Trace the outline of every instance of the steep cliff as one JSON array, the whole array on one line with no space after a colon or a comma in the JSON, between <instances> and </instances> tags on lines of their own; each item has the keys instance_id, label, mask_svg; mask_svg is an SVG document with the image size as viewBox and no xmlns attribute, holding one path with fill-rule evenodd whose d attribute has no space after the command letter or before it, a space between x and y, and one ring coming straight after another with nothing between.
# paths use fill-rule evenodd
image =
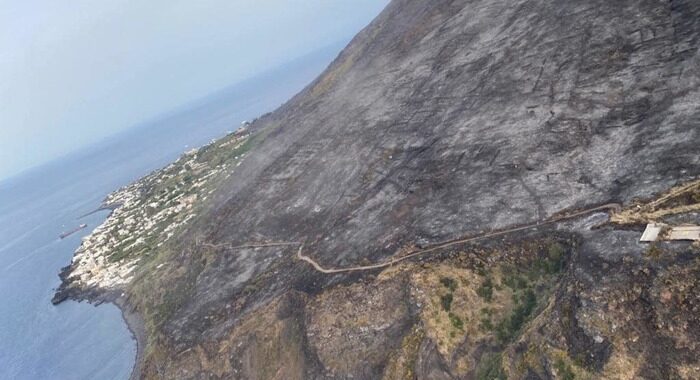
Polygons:
<instances>
[{"instance_id":1,"label":"steep cliff","mask_svg":"<svg viewBox=\"0 0 700 380\"><path fill-rule=\"evenodd\" d=\"M212 196L197 202L198 212L167 241L138 260L130 279L116 288L145 320L148 337L141 376L148 378L239 378L243 379L406 378L542 378L700 378L700 261L697 248L685 242L646 246L638 243L640 223L605 224L605 214L642 198L651 199L674 186L700 178L700 55L700 3L692 0L653 1L463 0L396 0L352 42L315 82L278 110L253 122L244 160L223 168L234 173L217 179ZM682 215L663 215L663 219L698 223L699 194L690 191L672 199L690 206ZM77 298L85 286L68 272L63 293ZM496 231L504 233L470 242L462 238ZM372 269L372 265L394 259L394 265ZM337 269L341 273L324 273L318 268ZM220 142L216 150L235 149ZM400 262L396 257L418 253Z\"/></svg>"}]
</instances>

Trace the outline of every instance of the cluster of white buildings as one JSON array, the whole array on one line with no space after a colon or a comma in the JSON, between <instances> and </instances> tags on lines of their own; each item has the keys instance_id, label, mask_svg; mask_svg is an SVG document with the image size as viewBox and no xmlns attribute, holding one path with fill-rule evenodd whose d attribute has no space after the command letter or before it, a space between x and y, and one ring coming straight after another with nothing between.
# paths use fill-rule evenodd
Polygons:
<instances>
[{"instance_id":1,"label":"cluster of white buildings","mask_svg":"<svg viewBox=\"0 0 700 380\"><path fill-rule=\"evenodd\" d=\"M210 167L209 163L200 158L200 149L187 152L176 162L139 180L109 195L104 202L106 206L115 207L114 211L104 222L85 238L73 258L73 268L69 278L77 285L84 288L114 289L123 286L131 281L140 262L151 255L177 233L178 229L185 225L195 217L198 202L204 201L214 189L209 185L217 179L229 176L243 158L244 154L232 158L215 167ZM215 149L236 149L243 144L248 136L238 133L213 143ZM187 176L189 181L183 180Z\"/></svg>"}]
</instances>

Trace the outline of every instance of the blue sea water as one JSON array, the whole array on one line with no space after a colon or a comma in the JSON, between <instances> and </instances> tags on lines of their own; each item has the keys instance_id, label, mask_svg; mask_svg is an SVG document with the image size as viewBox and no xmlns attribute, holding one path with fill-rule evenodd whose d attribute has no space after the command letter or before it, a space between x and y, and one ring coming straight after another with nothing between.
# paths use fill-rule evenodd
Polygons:
<instances>
[{"instance_id":1,"label":"blue sea water","mask_svg":"<svg viewBox=\"0 0 700 380\"><path fill-rule=\"evenodd\" d=\"M58 274L61 268L68 265L82 238L106 219L107 212L98 212L85 217L80 217L97 209L106 195L177 158L183 152L235 129L241 122L273 110L316 77L341 48L343 43L319 51L262 76L226 89L157 120L147 123L74 154L0 183L0 379L127 379L130 375L136 354L136 345L118 309L110 303L98 306L70 301L54 306L50 301L59 282ZM83 223L89 224L87 228L63 240L58 235Z\"/></svg>"}]
</instances>

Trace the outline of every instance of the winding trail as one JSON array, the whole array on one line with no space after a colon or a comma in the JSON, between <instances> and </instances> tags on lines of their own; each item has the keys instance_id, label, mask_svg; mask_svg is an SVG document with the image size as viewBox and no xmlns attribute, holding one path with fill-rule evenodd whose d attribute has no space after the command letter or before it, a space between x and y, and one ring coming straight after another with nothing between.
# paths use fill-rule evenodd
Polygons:
<instances>
[{"instance_id":1,"label":"winding trail","mask_svg":"<svg viewBox=\"0 0 700 380\"><path fill-rule=\"evenodd\" d=\"M547 220L526 224L505 229L488 232L472 236L463 237L434 244L428 247L410 252L403 256L394 258L385 262L369 265L344 268L334 268L328 269L323 267L310 257L302 254L304 242L278 242L256 243L247 243L242 245L234 246L227 244L213 244L203 243L202 246L216 249L226 247L230 249L245 249L271 247L292 246L298 245L300 246L297 252L297 258L310 264L313 268L319 272L327 274L334 274L373 270L388 267L423 254L431 253L452 246L505 235L512 233L570 220L594 213L599 212L620 212L622 209L622 205L615 203L610 203L582 210L568 215L556 216Z\"/></svg>"},{"instance_id":2,"label":"winding trail","mask_svg":"<svg viewBox=\"0 0 700 380\"><path fill-rule=\"evenodd\" d=\"M233 250L240 249L263 248L268 247L292 246L302 244L299 242L270 242L268 243L248 243L241 245L235 246L231 246L228 244L216 244L202 243L201 246L212 248L216 249L225 247Z\"/></svg>"},{"instance_id":3,"label":"winding trail","mask_svg":"<svg viewBox=\"0 0 700 380\"><path fill-rule=\"evenodd\" d=\"M324 268L311 258L302 254L303 246L303 242L297 252L297 258L310 264L319 272L327 274L334 274L373 270L388 267L417 256L429 253L452 246L505 235L516 232L578 218L587 215L598 212L609 211L619 212L622 208L621 204L613 203L586 209L572 214L556 217L543 221L518 226L506 229L489 232L478 235L450 240L435 244L430 247L411 252L406 255L392 259L388 261L371 265L350 267L346 268Z\"/></svg>"}]
</instances>

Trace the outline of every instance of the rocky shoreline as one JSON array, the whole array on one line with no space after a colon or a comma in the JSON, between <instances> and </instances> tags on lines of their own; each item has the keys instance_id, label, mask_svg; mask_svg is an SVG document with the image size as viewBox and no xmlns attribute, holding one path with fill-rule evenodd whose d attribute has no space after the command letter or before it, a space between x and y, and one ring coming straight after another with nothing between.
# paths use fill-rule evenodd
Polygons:
<instances>
[{"instance_id":1,"label":"rocky shoreline","mask_svg":"<svg viewBox=\"0 0 700 380\"><path fill-rule=\"evenodd\" d=\"M56 305L69 299L79 302L85 301L97 307L104 303L110 303L116 306L120 311L123 319L133 338L136 343L137 352L134 361L132 372L129 378L131 380L135 380L140 378L140 371L143 360L143 351L147 344L147 336L143 317L136 311L134 306L129 303L126 293L116 289L107 291L94 287L89 289L69 288L65 279L70 274L71 266L67 266L62 269L60 275L62 282L60 286L57 290L51 302Z\"/></svg>"},{"instance_id":2,"label":"rocky shoreline","mask_svg":"<svg viewBox=\"0 0 700 380\"><path fill-rule=\"evenodd\" d=\"M84 216L105 210L111 211L103 222L83 239L70 264L62 268L59 274L61 281L51 301L55 305L69 299L80 302L85 301L97 306L103 303L111 303L118 307L127 326L137 344L137 354L130 379L140 378L144 349L147 343L147 334L144 318L129 300L128 286L140 266L155 259L159 250L178 230L196 216L196 210L207 197L213 184L231 174L234 168L244 157L249 135L242 129L203 147L187 152L177 161L110 194L97 209Z\"/></svg>"},{"instance_id":3,"label":"rocky shoreline","mask_svg":"<svg viewBox=\"0 0 700 380\"><path fill-rule=\"evenodd\" d=\"M197 209L207 198L216 182L229 176L245 156L249 136L243 128L203 147L187 152L177 161L149 175L110 194L96 211L111 210L104 222L83 239L81 245L76 251L71 264L61 269L59 276L62 281L51 302L57 304L69 298L100 303L113 300L125 291L140 266L147 262L153 261L160 248L181 229L197 216Z\"/></svg>"},{"instance_id":4,"label":"rocky shoreline","mask_svg":"<svg viewBox=\"0 0 700 380\"><path fill-rule=\"evenodd\" d=\"M143 361L143 353L147 343L147 337L144 320L141 316L129 303L127 299L123 297L119 297L112 303L120 309L123 319L132 335L132 336L136 343L136 355L131 375L129 379L132 380L140 379L141 368Z\"/></svg>"}]
</instances>

